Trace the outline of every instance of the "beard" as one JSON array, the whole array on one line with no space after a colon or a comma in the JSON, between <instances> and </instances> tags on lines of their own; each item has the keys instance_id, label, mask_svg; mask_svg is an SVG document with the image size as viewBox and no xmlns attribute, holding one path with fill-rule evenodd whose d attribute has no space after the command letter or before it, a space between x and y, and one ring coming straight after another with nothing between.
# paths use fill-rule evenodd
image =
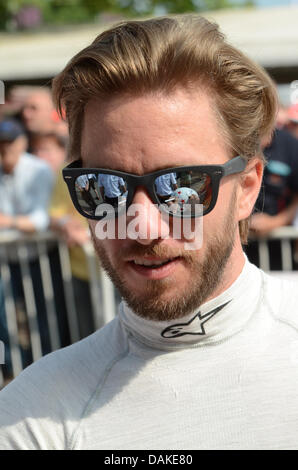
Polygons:
<instances>
[{"instance_id":1,"label":"beard","mask_svg":"<svg viewBox=\"0 0 298 470\"><path fill-rule=\"evenodd\" d=\"M127 304L137 315L143 318L155 321L169 321L179 319L196 310L211 297L220 284L224 271L234 246L235 236L238 224L235 219L235 196L233 193L225 221L218 233L209 236L204 248L204 254L201 259L197 256L198 251L175 250L166 246L155 240L148 247L132 241L132 246L121 252L121 256L131 257L154 256L165 258L181 257L190 275L191 280L188 286L181 291L175 287L173 279L169 278L158 280L147 280L142 294L133 291L125 282L125 275L121 277L118 270L114 267L102 242L96 239L92 230L91 233L95 249L103 267Z\"/></svg>"}]
</instances>

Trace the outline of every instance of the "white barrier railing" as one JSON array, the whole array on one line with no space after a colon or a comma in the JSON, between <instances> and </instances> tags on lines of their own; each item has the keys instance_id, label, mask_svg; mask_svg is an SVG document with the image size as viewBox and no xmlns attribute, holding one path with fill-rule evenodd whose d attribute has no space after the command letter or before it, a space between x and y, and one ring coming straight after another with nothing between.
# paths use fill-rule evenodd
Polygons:
<instances>
[{"instance_id":1,"label":"white barrier railing","mask_svg":"<svg viewBox=\"0 0 298 470\"><path fill-rule=\"evenodd\" d=\"M274 230L264 237L260 238L253 238L258 242L259 262L259 267L265 271L270 271L270 257L269 250L268 241L273 240L280 240L281 248L281 261L282 271L293 271L293 258L291 241L298 239L298 228L290 226L285 226Z\"/></svg>"},{"instance_id":2,"label":"white barrier railing","mask_svg":"<svg viewBox=\"0 0 298 470\"><path fill-rule=\"evenodd\" d=\"M14 232L2 232L0 236L0 286L4 295L4 311L0 317L0 322L6 320L6 326L2 326L2 330L6 328L9 345L11 374L15 377L23 370L22 356L20 348L20 335L18 325L18 306L14 297L11 269L11 263L17 264L21 273L22 285L28 333L33 362L42 356L42 349L40 332L38 322L38 315L33 283L30 273L30 263L33 258L38 261L43 292L50 348L53 351L61 347L57 314L54 295L53 282L48 252L50 247L58 249L61 272L63 283L62 288L65 301L67 324L71 343L80 340L78 314L76 306L69 253L66 244L53 233L48 232L25 236ZM117 311L117 302L115 298L115 291L111 282L99 265L92 244L88 243L83 247L89 272L89 285L94 329L100 328L114 317ZM0 365L0 389L3 376Z\"/></svg>"}]
</instances>

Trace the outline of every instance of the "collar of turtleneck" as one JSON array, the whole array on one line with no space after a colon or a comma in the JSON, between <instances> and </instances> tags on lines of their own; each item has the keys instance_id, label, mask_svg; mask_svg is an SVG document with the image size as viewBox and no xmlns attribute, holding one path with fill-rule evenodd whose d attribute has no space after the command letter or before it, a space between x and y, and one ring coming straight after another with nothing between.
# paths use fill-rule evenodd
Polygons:
<instances>
[{"instance_id":1,"label":"collar of turtleneck","mask_svg":"<svg viewBox=\"0 0 298 470\"><path fill-rule=\"evenodd\" d=\"M130 336L139 342L151 347L163 350L173 350L199 346L221 341L239 332L249 320L256 310L261 302L262 296L262 272L246 259L242 272L230 287L218 296L203 304L195 311L177 320L167 321L153 321L144 319L135 314L123 300L120 306L119 318Z\"/></svg>"}]
</instances>

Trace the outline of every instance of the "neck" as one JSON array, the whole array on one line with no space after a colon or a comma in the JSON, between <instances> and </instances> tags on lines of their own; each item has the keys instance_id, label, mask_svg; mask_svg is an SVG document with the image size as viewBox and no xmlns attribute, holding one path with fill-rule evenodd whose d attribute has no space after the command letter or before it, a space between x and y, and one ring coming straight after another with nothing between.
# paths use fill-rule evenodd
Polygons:
<instances>
[{"instance_id":1,"label":"neck","mask_svg":"<svg viewBox=\"0 0 298 470\"><path fill-rule=\"evenodd\" d=\"M194 311L177 320L159 321L147 320L137 315L129 308L125 302L121 304L119 317L133 342L142 343L155 349L166 350L171 350L201 346L220 341L233 335L242 329L257 309L261 301L262 293L262 275L260 270L248 262L247 258L243 255L243 267L241 271L241 261L235 265L240 272L238 278L233 272L233 279L221 284L221 288L217 289L218 294L214 292L210 298ZM229 270L225 270L227 275Z\"/></svg>"}]
</instances>

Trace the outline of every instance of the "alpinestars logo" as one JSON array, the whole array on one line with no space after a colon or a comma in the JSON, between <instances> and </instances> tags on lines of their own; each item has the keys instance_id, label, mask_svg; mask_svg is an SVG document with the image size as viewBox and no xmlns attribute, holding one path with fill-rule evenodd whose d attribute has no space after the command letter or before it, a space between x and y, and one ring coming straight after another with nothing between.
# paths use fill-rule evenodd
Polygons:
<instances>
[{"instance_id":1,"label":"alpinestars logo","mask_svg":"<svg viewBox=\"0 0 298 470\"><path fill-rule=\"evenodd\" d=\"M180 337L186 335L204 335L206 334L204 326L207 321L208 321L228 304L232 301L231 300L203 315L202 316L200 310L188 323L180 323L170 326L166 328L161 332L161 336L165 338L175 338ZM197 327L194 332L194 326Z\"/></svg>"}]
</instances>

